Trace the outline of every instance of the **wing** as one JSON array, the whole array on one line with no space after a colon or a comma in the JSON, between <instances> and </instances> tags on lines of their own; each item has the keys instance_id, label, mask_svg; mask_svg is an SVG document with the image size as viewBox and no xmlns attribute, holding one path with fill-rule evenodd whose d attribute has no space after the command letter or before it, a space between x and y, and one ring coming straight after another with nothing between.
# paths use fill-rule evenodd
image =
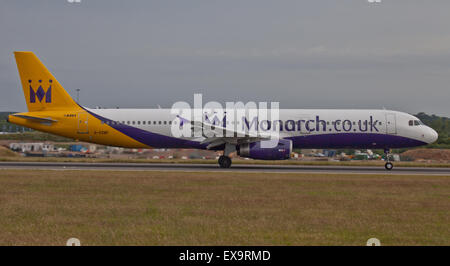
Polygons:
<instances>
[{"instance_id":1,"label":"wing","mask_svg":"<svg viewBox=\"0 0 450 266\"><path fill-rule=\"evenodd\" d=\"M224 127L210 124L207 124L203 122L194 122L191 126L194 133L200 132L203 137L202 144L208 144L207 149L209 149L228 143L235 145L273 139L277 136L265 132L243 131L235 129L225 128Z\"/></svg>"}]
</instances>

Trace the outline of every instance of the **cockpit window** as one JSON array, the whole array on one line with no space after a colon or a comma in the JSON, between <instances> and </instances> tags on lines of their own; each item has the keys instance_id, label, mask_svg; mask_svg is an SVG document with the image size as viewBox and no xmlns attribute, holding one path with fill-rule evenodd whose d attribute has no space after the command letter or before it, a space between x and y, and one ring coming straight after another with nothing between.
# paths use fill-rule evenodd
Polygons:
<instances>
[{"instance_id":1,"label":"cockpit window","mask_svg":"<svg viewBox=\"0 0 450 266\"><path fill-rule=\"evenodd\" d=\"M425 125L419 120L409 120L408 124L410 125L408 126L414 126Z\"/></svg>"}]
</instances>

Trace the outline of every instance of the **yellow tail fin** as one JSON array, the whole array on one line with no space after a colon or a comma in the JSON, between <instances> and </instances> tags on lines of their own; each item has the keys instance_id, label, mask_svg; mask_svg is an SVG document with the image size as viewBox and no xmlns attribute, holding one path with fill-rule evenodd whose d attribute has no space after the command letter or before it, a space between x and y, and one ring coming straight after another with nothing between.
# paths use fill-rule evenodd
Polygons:
<instances>
[{"instance_id":1,"label":"yellow tail fin","mask_svg":"<svg viewBox=\"0 0 450 266\"><path fill-rule=\"evenodd\" d=\"M24 93L25 98L29 112L39 111L56 110L77 108L78 105L70 96L37 57L33 52L14 52L17 65Z\"/></svg>"}]
</instances>

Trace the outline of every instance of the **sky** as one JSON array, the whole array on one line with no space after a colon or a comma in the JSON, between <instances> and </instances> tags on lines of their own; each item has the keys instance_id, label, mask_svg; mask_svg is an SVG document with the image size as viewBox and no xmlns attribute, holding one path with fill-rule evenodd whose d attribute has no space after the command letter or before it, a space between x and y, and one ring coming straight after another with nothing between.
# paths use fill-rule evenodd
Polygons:
<instances>
[{"instance_id":1,"label":"sky","mask_svg":"<svg viewBox=\"0 0 450 266\"><path fill-rule=\"evenodd\" d=\"M380 3L370 3L366 0L271 0L167 0L163 1L83 0L79 3L71 3L66 0L0 0L0 111L27 111L14 58L13 51L33 51L71 95L76 99L76 89L80 89L80 103L87 107L155 108L159 106L169 108L178 100L193 104L194 93L203 93L203 101L234 102L263 101L267 102L278 101L281 108L311 108L388 109L413 113L423 112L450 117L450 0L384 0Z\"/></svg>"}]
</instances>

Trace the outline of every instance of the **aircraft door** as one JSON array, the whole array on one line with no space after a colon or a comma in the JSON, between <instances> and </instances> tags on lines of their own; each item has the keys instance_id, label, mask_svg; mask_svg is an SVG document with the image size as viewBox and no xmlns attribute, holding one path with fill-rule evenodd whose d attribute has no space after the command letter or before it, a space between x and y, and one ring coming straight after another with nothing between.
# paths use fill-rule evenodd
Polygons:
<instances>
[{"instance_id":1,"label":"aircraft door","mask_svg":"<svg viewBox=\"0 0 450 266\"><path fill-rule=\"evenodd\" d=\"M386 114L386 134L396 134L396 118L395 114Z\"/></svg>"},{"instance_id":2,"label":"aircraft door","mask_svg":"<svg viewBox=\"0 0 450 266\"><path fill-rule=\"evenodd\" d=\"M89 133L88 124L88 120L89 116L87 112L79 112L77 115L78 120L77 131L78 134L87 134Z\"/></svg>"}]
</instances>

